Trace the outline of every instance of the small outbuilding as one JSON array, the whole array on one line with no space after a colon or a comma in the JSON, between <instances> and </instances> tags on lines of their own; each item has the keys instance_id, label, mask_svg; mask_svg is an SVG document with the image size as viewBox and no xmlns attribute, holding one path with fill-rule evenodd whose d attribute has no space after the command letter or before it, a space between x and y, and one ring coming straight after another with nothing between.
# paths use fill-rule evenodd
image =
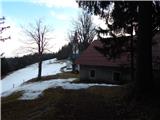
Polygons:
<instances>
[{"instance_id":1,"label":"small outbuilding","mask_svg":"<svg viewBox=\"0 0 160 120\"><path fill-rule=\"evenodd\" d=\"M130 73L129 64L130 66L129 54L125 53L116 59L109 59L107 58L94 47L101 47L103 46L101 42L98 40L94 40L90 45L80 56L76 61L76 65L77 63L80 67L80 80L82 80L84 82L98 82L115 83L119 83L130 80Z\"/></svg>"}]
</instances>

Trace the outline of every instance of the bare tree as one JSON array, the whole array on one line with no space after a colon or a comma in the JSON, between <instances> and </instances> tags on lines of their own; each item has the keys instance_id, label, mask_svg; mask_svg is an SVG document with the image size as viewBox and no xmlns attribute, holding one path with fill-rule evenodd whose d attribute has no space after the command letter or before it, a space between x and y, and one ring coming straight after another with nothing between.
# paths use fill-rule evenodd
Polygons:
<instances>
[{"instance_id":1,"label":"bare tree","mask_svg":"<svg viewBox=\"0 0 160 120\"><path fill-rule=\"evenodd\" d=\"M2 34L4 31L5 30L8 28L10 28L10 26L3 26L3 25L5 22L5 17L1 17L3 18L0 18L0 41L3 42L8 39L12 39L11 38L10 36L6 37L3 37ZM2 57L4 53L0 53L0 57Z\"/></svg>"},{"instance_id":2,"label":"bare tree","mask_svg":"<svg viewBox=\"0 0 160 120\"><path fill-rule=\"evenodd\" d=\"M89 45L93 40L96 34L96 32L94 24L92 22L91 15L84 11L81 11L83 12L79 15L77 20L73 20L72 22L73 28L73 30L68 33L68 37L72 45L72 71L75 72L76 70L76 66L75 61L81 52L83 52Z\"/></svg>"},{"instance_id":3,"label":"bare tree","mask_svg":"<svg viewBox=\"0 0 160 120\"><path fill-rule=\"evenodd\" d=\"M48 50L48 48L47 50L49 44L48 44L50 37L49 39L48 34L50 31L49 27L47 25L43 24L42 19L41 21L40 19L36 21L35 25L31 24L29 24L29 28L22 28L24 29L24 33L29 37L29 41L27 41L28 47L26 48L30 51L36 51L36 54L37 52L39 56L38 71L38 78L36 79L41 79L42 67L42 56L45 51Z\"/></svg>"},{"instance_id":4,"label":"bare tree","mask_svg":"<svg viewBox=\"0 0 160 120\"><path fill-rule=\"evenodd\" d=\"M0 26L0 34L2 34L5 29L10 28L10 26ZM0 41L4 41L3 42L6 40L12 38L10 36L5 38L4 39L1 35L0 37ZM5 17L1 17L3 18L0 18L0 25L4 24L5 22L4 23Z\"/></svg>"},{"instance_id":5,"label":"bare tree","mask_svg":"<svg viewBox=\"0 0 160 120\"><path fill-rule=\"evenodd\" d=\"M74 21L73 24L75 31L74 29L74 34L76 31L77 35L77 39L79 44L80 53L81 52L87 48L89 44L93 41L93 37L94 38L96 34L95 27L92 22L91 15L84 11L79 15L78 20Z\"/></svg>"}]
</instances>

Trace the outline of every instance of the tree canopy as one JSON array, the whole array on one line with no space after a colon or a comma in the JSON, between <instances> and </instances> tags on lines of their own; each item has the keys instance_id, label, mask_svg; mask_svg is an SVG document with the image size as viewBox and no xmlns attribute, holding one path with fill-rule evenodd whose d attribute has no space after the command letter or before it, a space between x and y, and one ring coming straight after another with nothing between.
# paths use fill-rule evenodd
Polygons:
<instances>
[{"instance_id":1,"label":"tree canopy","mask_svg":"<svg viewBox=\"0 0 160 120\"><path fill-rule=\"evenodd\" d=\"M158 1L153 2L149 1L145 2L141 1L132 1L134 2L128 1L116 1L112 2L108 1L79 1L79 6L83 8L85 10L92 14L98 15L102 18L106 20L106 24L108 25L108 29L104 29L100 28L98 32L103 34L107 34L109 33L112 37L117 39L117 33L120 33L123 37L124 33L128 33L130 34L132 38L131 40L133 40L133 31L138 37L138 38L136 42L136 63L137 61L136 69L137 73L136 76L137 88L141 88L146 90L152 87L153 87L152 74L152 38L159 30L160 22L160 2ZM104 48L102 52L107 52L111 50L114 51L115 48L118 49L120 48L115 45L121 43L117 40L118 42L111 40L107 38L103 38L99 35L100 40L105 42L103 42L105 46L111 46L110 49L106 49L104 46ZM131 41L131 51L133 54L133 41ZM123 38L120 42L124 42ZM112 52L111 55L112 55L116 53ZM113 45L114 43L115 47L114 49ZM119 52L119 49L115 51ZM132 57L133 59L133 55L132 53Z\"/></svg>"}]
</instances>

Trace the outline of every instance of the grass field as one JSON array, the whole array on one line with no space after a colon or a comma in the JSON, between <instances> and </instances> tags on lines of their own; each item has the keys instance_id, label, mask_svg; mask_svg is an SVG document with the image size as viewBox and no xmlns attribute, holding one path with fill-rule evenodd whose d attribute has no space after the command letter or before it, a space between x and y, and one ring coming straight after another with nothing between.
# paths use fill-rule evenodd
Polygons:
<instances>
[{"instance_id":1,"label":"grass field","mask_svg":"<svg viewBox=\"0 0 160 120\"><path fill-rule=\"evenodd\" d=\"M22 92L13 93L13 94L7 97L2 98L1 104L2 106L2 110L1 114L2 120L158 120L160 117L160 106L159 99L153 98L144 98L139 97L138 99L128 95L131 93L129 85L122 85L124 86L104 87L91 87L87 89L75 90L67 90L60 88L52 88L46 89L43 93L38 99L32 100L17 100L22 94ZM62 73L55 76L47 76L41 79L43 80L47 79L59 78L66 77L64 78L79 76L69 73ZM30 82L35 82L33 78Z\"/></svg>"},{"instance_id":2,"label":"grass field","mask_svg":"<svg viewBox=\"0 0 160 120\"><path fill-rule=\"evenodd\" d=\"M38 78L34 78L26 82L27 83L33 82L42 81L54 79L64 79L73 78L77 78L78 79L79 78L79 74L75 74L71 72L62 72L64 73L59 73L55 75L42 76L41 79L41 80L36 79Z\"/></svg>"},{"instance_id":3,"label":"grass field","mask_svg":"<svg viewBox=\"0 0 160 120\"><path fill-rule=\"evenodd\" d=\"M92 87L85 90L65 90L60 88L52 89L48 89L43 92L43 96L37 99L33 100L16 100L22 93L15 93L5 98L2 98L2 120L157 120L160 116L160 107L150 101L146 100L137 100L126 97L126 89L122 87L109 87L111 88L103 87Z\"/></svg>"}]
</instances>

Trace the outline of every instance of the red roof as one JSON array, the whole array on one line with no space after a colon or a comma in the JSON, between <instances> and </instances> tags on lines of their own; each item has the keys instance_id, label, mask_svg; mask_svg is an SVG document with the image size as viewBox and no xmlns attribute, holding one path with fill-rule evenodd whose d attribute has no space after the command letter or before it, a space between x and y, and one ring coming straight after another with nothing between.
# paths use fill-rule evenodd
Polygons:
<instances>
[{"instance_id":1,"label":"red roof","mask_svg":"<svg viewBox=\"0 0 160 120\"><path fill-rule=\"evenodd\" d=\"M84 65L88 65L103 66L112 66L112 67L129 64L128 54L126 53L121 55L121 57L116 59L115 60L106 58L105 56L95 49L95 45L97 47L102 47L102 43L98 40L94 40L96 41L93 41L90 45L80 56L76 61L76 64Z\"/></svg>"}]
</instances>

